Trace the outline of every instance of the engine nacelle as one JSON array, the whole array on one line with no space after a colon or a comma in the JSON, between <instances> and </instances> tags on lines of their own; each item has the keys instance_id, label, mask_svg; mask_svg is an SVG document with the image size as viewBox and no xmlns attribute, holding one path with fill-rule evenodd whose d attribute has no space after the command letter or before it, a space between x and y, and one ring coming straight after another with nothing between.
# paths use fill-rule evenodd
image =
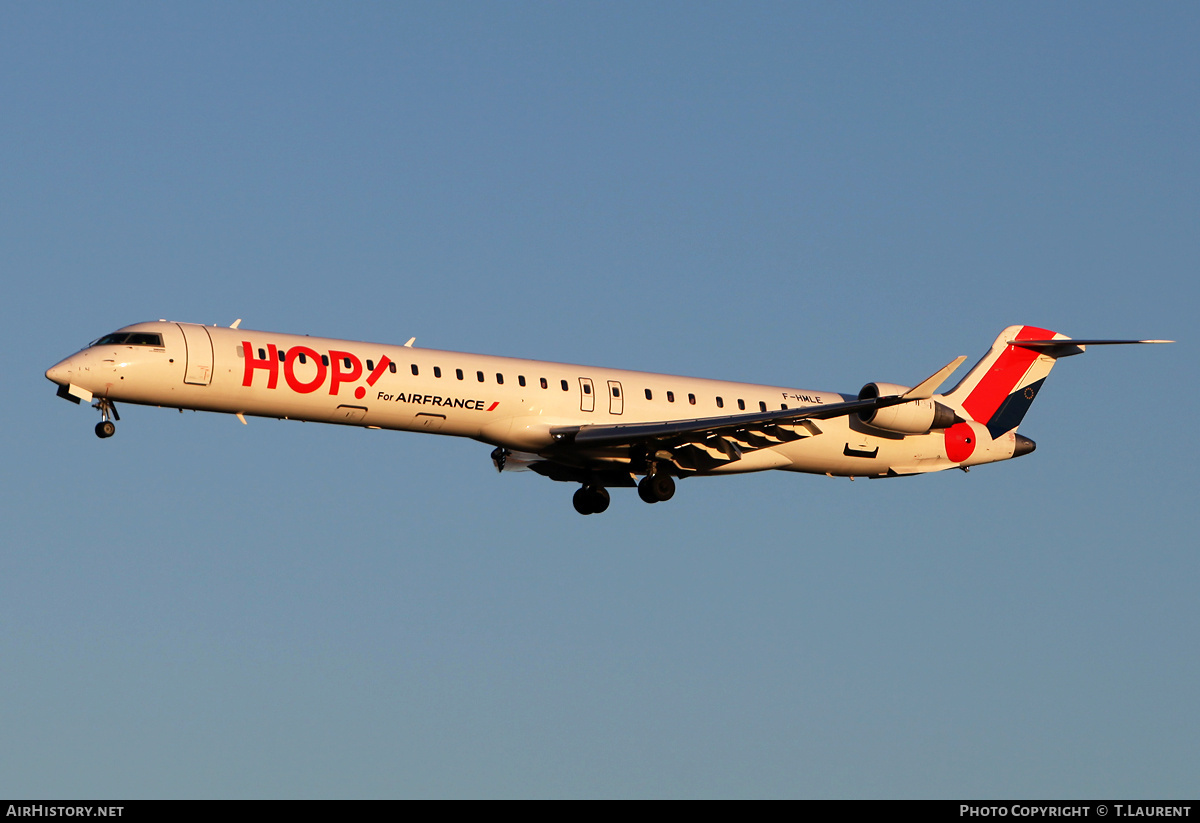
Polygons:
<instances>
[{"instance_id":1,"label":"engine nacelle","mask_svg":"<svg viewBox=\"0 0 1200 823\"><path fill-rule=\"evenodd\" d=\"M912 401L892 406L858 412L858 417L861 422L879 429L905 434L923 434L935 429L946 429L961 420L952 409L931 399ZM888 383L874 382L865 385L858 394L859 400L905 394L911 387Z\"/></svg>"}]
</instances>

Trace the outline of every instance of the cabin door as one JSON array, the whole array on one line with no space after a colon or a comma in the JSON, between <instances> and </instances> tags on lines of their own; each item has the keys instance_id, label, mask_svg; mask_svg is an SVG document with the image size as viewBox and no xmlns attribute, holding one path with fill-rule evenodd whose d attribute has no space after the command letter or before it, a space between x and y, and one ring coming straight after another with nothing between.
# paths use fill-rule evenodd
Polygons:
<instances>
[{"instance_id":1,"label":"cabin door","mask_svg":"<svg viewBox=\"0 0 1200 823\"><path fill-rule=\"evenodd\" d=\"M186 362L184 384L209 385L212 376L213 366L213 348L211 338L207 330L204 326L192 324L177 324L184 336L186 352L185 356Z\"/></svg>"}]
</instances>

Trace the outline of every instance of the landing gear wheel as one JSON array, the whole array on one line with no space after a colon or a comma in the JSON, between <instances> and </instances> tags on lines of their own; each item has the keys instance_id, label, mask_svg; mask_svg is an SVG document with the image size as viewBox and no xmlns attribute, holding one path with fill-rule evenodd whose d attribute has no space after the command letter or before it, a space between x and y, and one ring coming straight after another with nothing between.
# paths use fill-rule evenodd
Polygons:
<instances>
[{"instance_id":1,"label":"landing gear wheel","mask_svg":"<svg viewBox=\"0 0 1200 823\"><path fill-rule=\"evenodd\" d=\"M608 508L610 501L610 495L605 488L597 486L583 486L573 495L573 505L578 513L586 515L604 512Z\"/></svg>"},{"instance_id":2,"label":"landing gear wheel","mask_svg":"<svg viewBox=\"0 0 1200 823\"><path fill-rule=\"evenodd\" d=\"M602 487L596 487L592 489L592 507L593 513L600 514L608 509L610 502L610 496L607 490Z\"/></svg>"},{"instance_id":3,"label":"landing gear wheel","mask_svg":"<svg viewBox=\"0 0 1200 823\"><path fill-rule=\"evenodd\" d=\"M118 421L120 418L114 403L110 400L106 398L99 398L93 407L102 413L102 421L96 425L95 430L97 437L104 439L112 436L115 432L115 423L110 420L110 417Z\"/></svg>"},{"instance_id":4,"label":"landing gear wheel","mask_svg":"<svg viewBox=\"0 0 1200 823\"><path fill-rule=\"evenodd\" d=\"M675 492L675 484L670 475L663 473L648 475L640 481L637 488L639 496L643 501L649 503L664 502L672 498Z\"/></svg>"}]
</instances>

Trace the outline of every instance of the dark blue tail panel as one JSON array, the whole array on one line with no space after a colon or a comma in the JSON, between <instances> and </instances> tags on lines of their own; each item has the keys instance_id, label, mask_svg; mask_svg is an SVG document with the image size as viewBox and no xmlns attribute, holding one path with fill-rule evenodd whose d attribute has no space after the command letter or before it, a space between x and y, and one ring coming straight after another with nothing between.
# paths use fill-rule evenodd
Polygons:
<instances>
[{"instance_id":1,"label":"dark blue tail panel","mask_svg":"<svg viewBox=\"0 0 1200 823\"><path fill-rule=\"evenodd\" d=\"M1003 434L1014 429L1020 424L1033 401L1036 397L1044 382L1044 378L1021 389L1017 390L1008 395L987 423L987 427L994 440Z\"/></svg>"}]
</instances>

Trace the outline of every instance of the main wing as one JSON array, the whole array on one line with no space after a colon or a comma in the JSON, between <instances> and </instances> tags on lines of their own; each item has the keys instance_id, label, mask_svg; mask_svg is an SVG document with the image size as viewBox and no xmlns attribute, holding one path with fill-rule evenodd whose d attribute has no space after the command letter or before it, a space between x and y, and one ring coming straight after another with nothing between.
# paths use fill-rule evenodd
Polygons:
<instances>
[{"instance_id":1,"label":"main wing","mask_svg":"<svg viewBox=\"0 0 1200 823\"><path fill-rule=\"evenodd\" d=\"M670 460L682 471L708 471L720 465L738 460L747 452L769 447L822 433L816 421L928 399L965 358L960 356L913 389L901 395L891 395L790 409L701 418L639 423L554 427L550 432L556 442L552 450L560 453L621 448L635 448L650 457Z\"/></svg>"}]
</instances>

